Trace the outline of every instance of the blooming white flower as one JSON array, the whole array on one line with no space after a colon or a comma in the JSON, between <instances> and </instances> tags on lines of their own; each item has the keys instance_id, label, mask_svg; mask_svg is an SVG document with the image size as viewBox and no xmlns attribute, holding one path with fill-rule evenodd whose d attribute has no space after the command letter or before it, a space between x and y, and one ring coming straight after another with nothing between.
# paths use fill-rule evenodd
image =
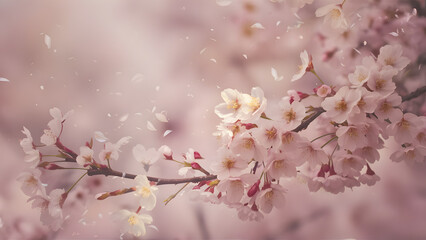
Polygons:
<instances>
[{"instance_id":1,"label":"blooming white flower","mask_svg":"<svg viewBox=\"0 0 426 240\"><path fill-rule=\"evenodd\" d=\"M259 209L260 210L265 213L270 213L273 207L280 208L284 206L285 204L285 198L284 193L287 191L281 185L275 184L270 184L272 185L268 188L264 189L257 195L255 202Z\"/></svg>"},{"instance_id":2,"label":"blooming white flower","mask_svg":"<svg viewBox=\"0 0 426 240\"><path fill-rule=\"evenodd\" d=\"M358 67L357 65L354 72L349 74L348 77L349 80L352 85L356 87L360 87L365 83L368 81L370 73L369 69L367 67L360 65Z\"/></svg>"},{"instance_id":3,"label":"blooming white flower","mask_svg":"<svg viewBox=\"0 0 426 240\"><path fill-rule=\"evenodd\" d=\"M21 188L24 193L28 196L34 196L39 191L43 194L45 194L45 187L40 180L41 172L41 171L37 169L33 169L29 172L24 172L20 174L17 178L18 181L22 183Z\"/></svg>"},{"instance_id":4,"label":"blooming white flower","mask_svg":"<svg viewBox=\"0 0 426 240\"><path fill-rule=\"evenodd\" d=\"M283 129L280 123L272 120L265 120L259 122L259 126L253 130L252 134L254 138L258 140L259 144L266 148L278 148L281 143L281 134L283 133Z\"/></svg>"},{"instance_id":5,"label":"blooming white flower","mask_svg":"<svg viewBox=\"0 0 426 240\"><path fill-rule=\"evenodd\" d=\"M245 112L246 118L240 119L244 122L252 122L258 120L261 115L264 111L267 105L267 100L264 96L264 94L263 90L259 87L253 87L251 91L251 95L246 95L248 94L243 95L245 99L243 106L242 111Z\"/></svg>"},{"instance_id":6,"label":"blooming white flower","mask_svg":"<svg viewBox=\"0 0 426 240\"><path fill-rule=\"evenodd\" d=\"M340 4L329 4L317 9L315 13L316 17L321 17L325 16L324 21L325 22L330 22L332 27L343 31L348 29L348 24L346 20L342 9L342 5Z\"/></svg>"},{"instance_id":7,"label":"blooming white flower","mask_svg":"<svg viewBox=\"0 0 426 240\"><path fill-rule=\"evenodd\" d=\"M294 102L290 104L290 102L284 99L282 99L279 104L280 108L281 120L283 120L285 130L292 130L298 126L299 125L300 125L303 119L306 115L305 110L305 106L300 102L294 101Z\"/></svg>"},{"instance_id":8,"label":"blooming white flower","mask_svg":"<svg viewBox=\"0 0 426 240\"><path fill-rule=\"evenodd\" d=\"M114 144L110 142L108 142L104 145L104 149L100 151L99 155L99 159L103 161L111 159L112 160L117 160L119 157L120 148L124 145L129 143L131 137L129 136L122 138Z\"/></svg>"},{"instance_id":9,"label":"blooming white flower","mask_svg":"<svg viewBox=\"0 0 426 240\"><path fill-rule=\"evenodd\" d=\"M291 81L295 81L298 80L303 77L303 76L307 71L311 71L313 68L312 61L312 57L309 55L308 54L306 50L305 50L299 54L302 62L302 64L298 66L299 70L292 78Z\"/></svg>"},{"instance_id":10,"label":"blooming white flower","mask_svg":"<svg viewBox=\"0 0 426 240\"><path fill-rule=\"evenodd\" d=\"M264 219L264 216L256 207L254 211L253 208L247 207L249 206L243 205L241 204L239 208L238 209L238 215L241 220L246 221L246 220L253 221L260 221ZM255 204L254 206L256 206Z\"/></svg>"},{"instance_id":11,"label":"blooming white flower","mask_svg":"<svg viewBox=\"0 0 426 240\"><path fill-rule=\"evenodd\" d=\"M249 132L244 132L233 139L229 146L230 150L235 154L239 155L239 157L245 159L247 163L248 162L252 160L253 158L258 161L263 161L263 160L266 156L266 149L262 146L259 143Z\"/></svg>"},{"instance_id":12,"label":"blooming white flower","mask_svg":"<svg viewBox=\"0 0 426 240\"><path fill-rule=\"evenodd\" d=\"M77 157L76 160L79 165L84 166L87 164L90 164L92 161L94 152L93 149L90 148L86 146L81 146L80 149L80 153Z\"/></svg>"},{"instance_id":13,"label":"blooming white flower","mask_svg":"<svg viewBox=\"0 0 426 240\"><path fill-rule=\"evenodd\" d=\"M380 48L380 52L377 59L377 63L381 66L384 67L389 66L396 69L398 71L399 71L406 67L410 61L408 58L402 56L403 50L402 52L402 47L399 45L387 45Z\"/></svg>"},{"instance_id":14,"label":"blooming white flower","mask_svg":"<svg viewBox=\"0 0 426 240\"><path fill-rule=\"evenodd\" d=\"M340 88L336 94L332 97L325 98L321 105L326 111L326 116L337 123L341 123L345 121L352 110L356 104L357 104L361 97L361 90L351 89L345 85L344 87Z\"/></svg>"},{"instance_id":15,"label":"blooming white flower","mask_svg":"<svg viewBox=\"0 0 426 240\"><path fill-rule=\"evenodd\" d=\"M136 191L134 192L136 196L140 197L140 206L145 209L149 211L153 209L155 207L156 203L156 197L154 193L154 192L158 190L158 188L154 186L151 186L150 182L145 175L139 175L134 179L137 185L136 186Z\"/></svg>"},{"instance_id":16,"label":"blooming white flower","mask_svg":"<svg viewBox=\"0 0 426 240\"><path fill-rule=\"evenodd\" d=\"M129 233L137 237L144 236L146 233L146 229L145 224L151 224L153 220L151 216L146 214L140 214L123 209L114 213L113 216L121 225L120 229L122 233Z\"/></svg>"},{"instance_id":17,"label":"blooming white flower","mask_svg":"<svg viewBox=\"0 0 426 240\"><path fill-rule=\"evenodd\" d=\"M317 142L313 142L313 143L307 140L299 142L299 143L297 147L299 151L299 157L298 155L299 161L306 162L308 162L310 167L313 168L318 165L324 164L328 162L329 160L328 156L321 147L317 145Z\"/></svg>"},{"instance_id":18,"label":"blooming white flower","mask_svg":"<svg viewBox=\"0 0 426 240\"><path fill-rule=\"evenodd\" d=\"M184 162L184 166L182 167L178 170L178 174L182 176L194 176L196 173L196 171L193 166L196 165L198 165L199 164L194 161L197 159L202 159L198 152L194 151L194 149L190 148L189 148L187 153L184 156L185 160Z\"/></svg>"},{"instance_id":19,"label":"blooming white flower","mask_svg":"<svg viewBox=\"0 0 426 240\"><path fill-rule=\"evenodd\" d=\"M138 144L137 145L133 147L132 152L134 157L138 162L143 164L145 171L148 171L151 165L152 165L159 160L162 156L161 157L161 152L153 148L145 149L144 145Z\"/></svg>"},{"instance_id":20,"label":"blooming white flower","mask_svg":"<svg viewBox=\"0 0 426 240\"><path fill-rule=\"evenodd\" d=\"M223 90L221 93L222 98L225 102L220 104L215 107L215 112L221 119L222 117L224 122L231 123L243 118L245 118L245 113L242 112L242 105L247 97L242 94L238 91L234 89L228 89L230 88Z\"/></svg>"},{"instance_id":21,"label":"blooming white flower","mask_svg":"<svg viewBox=\"0 0 426 240\"><path fill-rule=\"evenodd\" d=\"M50 146L55 144L62 131L63 122L67 119L69 115L73 113L73 111L72 110L63 115L62 112L56 107L49 109L50 114L53 118L48 124L49 129L44 130L44 134L41 136L40 141L47 146Z\"/></svg>"}]
</instances>

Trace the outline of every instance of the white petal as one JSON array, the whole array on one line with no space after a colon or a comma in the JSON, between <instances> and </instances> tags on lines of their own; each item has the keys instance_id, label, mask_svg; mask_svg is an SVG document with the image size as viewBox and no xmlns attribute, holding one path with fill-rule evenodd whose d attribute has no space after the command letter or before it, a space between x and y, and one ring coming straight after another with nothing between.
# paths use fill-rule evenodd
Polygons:
<instances>
[{"instance_id":1,"label":"white petal","mask_svg":"<svg viewBox=\"0 0 426 240\"><path fill-rule=\"evenodd\" d=\"M151 131L157 131L157 130L153 124L149 121L147 121L147 129Z\"/></svg>"},{"instance_id":2,"label":"white petal","mask_svg":"<svg viewBox=\"0 0 426 240\"><path fill-rule=\"evenodd\" d=\"M51 39L49 35L45 34L44 38L44 42L48 49L52 48L51 47Z\"/></svg>"},{"instance_id":3,"label":"white petal","mask_svg":"<svg viewBox=\"0 0 426 240\"><path fill-rule=\"evenodd\" d=\"M258 29L265 29L263 25L260 23L256 23L252 25L251 24L251 28Z\"/></svg>"},{"instance_id":4,"label":"white petal","mask_svg":"<svg viewBox=\"0 0 426 240\"><path fill-rule=\"evenodd\" d=\"M94 134L94 136L97 141L102 143L106 141L107 140L109 139L100 131L95 131Z\"/></svg>"},{"instance_id":5,"label":"white petal","mask_svg":"<svg viewBox=\"0 0 426 240\"><path fill-rule=\"evenodd\" d=\"M163 112L159 113L155 113L155 115L158 121L159 120L161 122L168 122L167 118Z\"/></svg>"},{"instance_id":6,"label":"white petal","mask_svg":"<svg viewBox=\"0 0 426 240\"><path fill-rule=\"evenodd\" d=\"M0 82L9 82L11 81L5 78L1 77L0 77Z\"/></svg>"}]
</instances>

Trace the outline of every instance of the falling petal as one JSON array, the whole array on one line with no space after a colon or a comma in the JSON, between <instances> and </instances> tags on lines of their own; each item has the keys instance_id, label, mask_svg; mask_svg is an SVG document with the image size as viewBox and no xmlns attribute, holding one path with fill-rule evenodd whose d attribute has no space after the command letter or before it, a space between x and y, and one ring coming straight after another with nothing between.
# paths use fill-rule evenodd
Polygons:
<instances>
[{"instance_id":1,"label":"falling petal","mask_svg":"<svg viewBox=\"0 0 426 240\"><path fill-rule=\"evenodd\" d=\"M11 81L5 78L0 77L0 82L9 82Z\"/></svg>"},{"instance_id":2,"label":"falling petal","mask_svg":"<svg viewBox=\"0 0 426 240\"><path fill-rule=\"evenodd\" d=\"M166 130L163 135L164 137L168 135L173 131L171 130Z\"/></svg>"},{"instance_id":3,"label":"falling petal","mask_svg":"<svg viewBox=\"0 0 426 240\"><path fill-rule=\"evenodd\" d=\"M246 60L248 58L246 54L243 54L243 56Z\"/></svg>"},{"instance_id":4,"label":"falling petal","mask_svg":"<svg viewBox=\"0 0 426 240\"><path fill-rule=\"evenodd\" d=\"M283 78L283 76L278 76L278 74L275 68L271 67L271 73L275 81L281 81Z\"/></svg>"},{"instance_id":5,"label":"falling petal","mask_svg":"<svg viewBox=\"0 0 426 240\"><path fill-rule=\"evenodd\" d=\"M44 37L44 42L48 49L52 48L51 47L51 39L49 35L45 34Z\"/></svg>"},{"instance_id":6,"label":"falling petal","mask_svg":"<svg viewBox=\"0 0 426 240\"><path fill-rule=\"evenodd\" d=\"M131 80L131 82L135 83L139 83L143 81L144 75L139 73L135 75L134 75Z\"/></svg>"},{"instance_id":7,"label":"falling petal","mask_svg":"<svg viewBox=\"0 0 426 240\"><path fill-rule=\"evenodd\" d=\"M395 37L399 36L399 34L395 32L393 32L389 33L389 34Z\"/></svg>"},{"instance_id":8,"label":"falling petal","mask_svg":"<svg viewBox=\"0 0 426 240\"><path fill-rule=\"evenodd\" d=\"M151 131L157 131L157 130L153 124L149 121L147 121L147 129Z\"/></svg>"},{"instance_id":9,"label":"falling petal","mask_svg":"<svg viewBox=\"0 0 426 240\"><path fill-rule=\"evenodd\" d=\"M200 55L204 53L207 48L203 48L200 52Z\"/></svg>"},{"instance_id":10,"label":"falling petal","mask_svg":"<svg viewBox=\"0 0 426 240\"><path fill-rule=\"evenodd\" d=\"M120 117L119 121L121 122L125 122L128 118L129 114L127 114L123 115L122 117Z\"/></svg>"},{"instance_id":11,"label":"falling petal","mask_svg":"<svg viewBox=\"0 0 426 240\"><path fill-rule=\"evenodd\" d=\"M232 0L216 0L217 5L224 7L225 6L229 6L232 2Z\"/></svg>"},{"instance_id":12,"label":"falling petal","mask_svg":"<svg viewBox=\"0 0 426 240\"><path fill-rule=\"evenodd\" d=\"M97 142L101 142L101 143L106 141L107 140L109 139L100 131L95 131L94 134L95 140L99 141Z\"/></svg>"},{"instance_id":13,"label":"falling petal","mask_svg":"<svg viewBox=\"0 0 426 240\"><path fill-rule=\"evenodd\" d=\"M251 28L258 29L265 29L262 24L258 23L256 23L252 25L251 24Z\"/></svg>"},{"instance_id":14,"label":"falling petal","mask_svg":"<svg viewBox=\"0 0 426 240\"><path fill-rule=\"evenodd\" d=\"M158 121L159 120L161 122L168 122L167 118L163 112L159 113L155 113L155 115Z\"/></svg>"}]
</instances>

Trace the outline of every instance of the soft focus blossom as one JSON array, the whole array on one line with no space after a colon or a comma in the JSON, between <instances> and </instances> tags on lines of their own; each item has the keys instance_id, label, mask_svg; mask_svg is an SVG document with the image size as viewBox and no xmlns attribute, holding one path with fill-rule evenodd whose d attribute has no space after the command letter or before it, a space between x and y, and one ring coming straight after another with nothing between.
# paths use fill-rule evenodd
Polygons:
<instances>
[{"instance_id":1,"label":"soft focus blossom","mask_svg":"<svg viewBox=\"0 0 426 240\"><path fill-rule=\"evenodd\" d=\"M143 164L145 171L148 171L151 165L152 165L156 162L161 158L161 153L155 149L153 148L145 149L144 145L138 144L132 148L133 157L136 159L137 162ZM169 155L169 152L165 153Z\"/></svg>"},{"instance_id":2,"label":"soft focus blossom","mask_svg":"<svg viewBox=\"0 0 426 240\"><path fill-rule=\"evenodd\" d=\"M120 225L120 229L122 233L129 233L137 237L144 236L146 233L146 229L145 224L151 224L153 220L151 216L146 214L140 214L123 209L114 213L113 216Z\"/></svg>"},{"instance_id":3,"label":"soft focus blossom","mask_svg":"<svg viewBox=\"0 0 426 240\"><path fill-rule=\"evenodd\" d=\"M49 129L44 130L44 134L41 137L40 141L47 146L54 145L56 142L62 131L63 122L67 119L69 115L73 113L73 111L69 111L64 116L62 113L58 108L54 107L49 110L50 114L53 118L48 124Z\"/></svg>"},{"instance_id":4,"label":"soft focus blossom","mask_svg":"<svg viewBox=\"0 0 426 240\"><path fill-rule=\"evenodd\" d=\"M338 29L342 31L346 30L348 28L348 24L343 12L341 4L330 4L328 5L327 5L317 9L315 13L316 17L321 17L325 16L324 21L325 22L330 22L331 26L336 29Z\"/></svg>"},{"instance_id":5,"label":"soft focus blossom","mask_svg":"<svg viewBox=\"0 0 426 240\"><path fill-rule=\"evenodd\" d=\"M260 210L265 213L269 213L271 212L273 207L278 208L282 208L285 204L285 198L284 194L286 191L281 185L273 184L268 188L264 189L258 194L256 199L256 203L259 209Z\"/></svg>"},{"instance_id":6,"label":"soft focus blossom","mask_svg":"<svg viewBox=\"0 0 426 240\"><path fill-rule=\"evenodd\" d=\"M92 161L94 152L93 149L90 148L86 146L81 146L80 149L80 153L77 157L76 160L79 165L84 166L87 164L90 164Z\"/></svg>"},{"instance_id":7,"label":"soft focus blossom","mask_svg":"<svg viewBox=\"0 0 426 240\"><path fill-rule=\"evenodd\" d=\"M126 136L128 137L124 137L119 140L114 144L110 142L105 143L104 148L99 154L99 158L101 161L110 160L117 160L119 157L120 148L124 145L128 144L131 138L130 136Z\"/></svg>"},{"instance_id":8,"label":"soft focus blossom","mask_svg":"<svg viewBox=\"0 0 426 240\"><path fill-rule=\"evenodd\" d=\"M40 220L43 224L47 225L54 231L58 231L62 225L64 220L62 209L64 202L66 198L66 192L62 189L53 189L49 195L41 194L43 195L37 195L32 197L27 201L32 201L32 208L40 208L41 211Z\"/></svg>"},{"instance_id":9,"label":"soft focus blossom","mask_svg":"<svg viewBox=\"0 0 426 240\"><path fill-rule=\"evenodd\" d=\"M326 110L326 114L329 118L338 123L342 123L348 118L349 114L361 98L361 93L359 90L349 89L346 85L337 91L336 95L327 98L322 102L321 106Z\"/></svg>"},{"instance_id":10,"label":"soft focus blossom","mask_svg":"<svg viewBox=\"0 0 426 240\"><path fill-rule=\"evenodd\" d=\"M23 192L27 195L31 197L35 195L38 192L45 194L45 187L41 181L40 182L41 171L37 169L33 169L29 172L24 172L20 174L17 178L18 181L22 183L21 188Z\"/></svg>"},{"instance_id":11,"label":"soft focus blossom","mask_svg":"<svg viewBox=\"0 0 426 240\"><path fill-rule=\"evenodd\" d=\"M380 48L380 52L377 59L377 63L381 66L384 67L389 66L399 71L406 67L410 61L407 57L402 56L403 51L401 46L399 45L387 45Z\"/></svg>"}]
</instances>

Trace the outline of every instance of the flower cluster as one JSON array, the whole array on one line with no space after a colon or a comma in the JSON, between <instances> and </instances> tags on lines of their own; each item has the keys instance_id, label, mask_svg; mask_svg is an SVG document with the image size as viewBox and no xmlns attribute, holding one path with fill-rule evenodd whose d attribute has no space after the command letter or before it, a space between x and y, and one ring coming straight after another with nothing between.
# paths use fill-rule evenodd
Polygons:
<instances>
[{"instance_id":1,"label":"flower cluster","mask_svg":"<svg viewBox=\"0 0 426 240\"><path fill-rule=\"evenodd\" d=\"M365 57L360 65L355 67L354 71L347 76L345 86L333 86L323 85L317 88L311 93L298 93L283 97L276 107L266 108L267 102L261 89L257 87L252 89L251 95L232 89L223 89L222 96L224 102L216 106L215 112L222 120L215 135L219 138L221 145L211 166L212 174L218 175L216 180L202 182L193 188L203 193L201 196L207 201L214 203L223 203L238 210L238 215L243 219L258 220L273 209L282 207L285 201L286 188L280 184L292 178L305 178L311 191L317 191L321 188L332 193L344 192L345 188L353 188L363 184L372 185L380 179L372 169L371 165L380 159L379 150L383 148L384 139L393 136L401 148L395 150L391 157L393 161L424 162L425 150L425 117L420 117L410 113L403 114L400 108L401 98L395 91L396 85L391 79L410 63L407 58L402 56L401 46L395 45L386 45L380 49L377 59ZM299 79L308 71L315 73L311 59L305 51L301 55L303 66L293 79ZM309 128L319 136L310 140L308 132L299 127L311 117L324 112ZM319 103L317 107L306 104L313 99ZM205 191L200 191L202 186L206 186Z\"/></svg>"}]
</instances>

